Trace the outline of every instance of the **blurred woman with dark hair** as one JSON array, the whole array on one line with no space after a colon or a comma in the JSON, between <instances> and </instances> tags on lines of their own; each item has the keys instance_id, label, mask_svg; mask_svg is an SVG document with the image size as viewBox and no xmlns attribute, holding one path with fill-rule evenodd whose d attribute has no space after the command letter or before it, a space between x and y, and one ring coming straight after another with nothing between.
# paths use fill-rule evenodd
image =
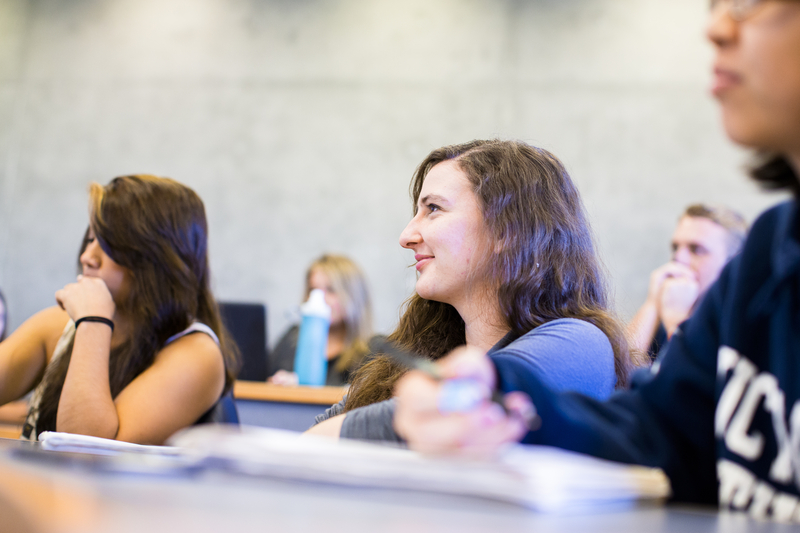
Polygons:
<instances>
[{"instance_id":1,"label":"blurred woman with dark hair","mask_svg":"<svg viewBox=\"0 0 800 533\"><path fill-rule=\"evenodd\" d=\"M117 177L104 187L94 183L90 188L90 221L79 259L82 272L76 281L56 292L57 306L43 310L26 321L0 345L0 405L19 398L34 389L22 437L35 440L42 431L62 431L140 443L161 444L174 432L198 421L232 386L236 368L236 349L227 339L211 289L207 253L207 226L203 202L191 189L170 179L141 175Z\"/></svg>"},{"instance_id":2,"label":"blurred woman with dark hair","mask_svg":"<svg viewBox=\"0 0 800 533\"><path fill-rule=\"evenodd\" d=\"M530 367L558 390L577 390L602 399L626 384L633 365L621 324L609 313L603 276L579 194L560 161L545 150L515 141L476 141L434 150L419 166L410 186L415 215L399 238L402 246L414 251L418 276L415 293L408 301L398 327L388 339L409 351L434 361L464 344L488 353L496 364ZM391 423L393 385L406 371L384 355L367 362L355 375L345 402L329 411L329 415L346 413L316 426L310 431L347 437L396 440Z\"/></svg>"}]
</instances>

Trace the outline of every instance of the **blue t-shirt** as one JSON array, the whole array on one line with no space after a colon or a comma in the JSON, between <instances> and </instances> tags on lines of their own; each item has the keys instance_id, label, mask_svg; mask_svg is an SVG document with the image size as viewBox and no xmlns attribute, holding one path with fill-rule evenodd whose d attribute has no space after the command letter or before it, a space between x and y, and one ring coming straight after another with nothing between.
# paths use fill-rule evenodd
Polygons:
<instances>
[{"instance_id":1,"label":"blue t-shirt","mask_svg":"<svg viewBox=\"0 0 800 533\"><path fill-rule=\"evenodd\" d=\"M576 391L600 399L605 399L613 392L616 381L613 349L606 335L594 325L582 320L567 318L546 323L517 338L510 333L486 353L491 358L501 375L506 377L518 373L533 373L554 389ZM393 429L394 399L348 411L339 436L346 438L402 442ZM318 417L317 423L342 412L343 401Z\"/></svg>"},{"instance_id":2,"label":"blue t-shirt","mask_svg":"<svg viewBox=\"0 0 800 533\"><path fill-rule=\"evenodd\" d=\"M546 323L503 346L501 341L487 353L501 374L505 375L524 366L526 371L534 373L554 391L574 391L598 399L605 399L613 392L616 382L615 366L613 349L607 337L600 329L586 321L570 318L563 318Z\"/></svg>"}]
</instances>

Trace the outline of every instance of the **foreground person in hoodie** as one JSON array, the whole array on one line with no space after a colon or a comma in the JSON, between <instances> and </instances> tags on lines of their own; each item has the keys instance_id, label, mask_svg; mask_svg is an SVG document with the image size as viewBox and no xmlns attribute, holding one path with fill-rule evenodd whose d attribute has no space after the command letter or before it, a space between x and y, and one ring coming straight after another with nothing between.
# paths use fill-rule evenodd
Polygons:
<instances>
[{"instance_id":1,"label":"foreground person in hoodie","mask_svg":"<svg viewBox=\"0 0 800 533\"><path fill-rule=\"evenodd\" d=\"M800 266L800 213L798 173L800 169L800 2L781 0L714 0L707 34L715 49L713 94L720 101L725 129L732 141L758 150L760 160L751 173L766 187L791 190L796 198L764 213L754 225L740 255L731 261L690 319L673 335L657 375L641 387L617 394L604 403L573 393L553 393L535 374L507 376L479 351L463 349L442 360L440 370L447 376L471 376L509 393L513 382L532 400L541 422L539 429L530 432L524 421L521 391L507 395L506 402L514 407L510 416L488 400L473 412L447 415L439 414L437 402L440 384L417 372L410 372L397 384L394 427L412 449L440 453L487 453L513 440L557 446L613 460L660 467L669 475L675 500L712 503L783 521L800 522Z\"/></svg>"}]
</instances>

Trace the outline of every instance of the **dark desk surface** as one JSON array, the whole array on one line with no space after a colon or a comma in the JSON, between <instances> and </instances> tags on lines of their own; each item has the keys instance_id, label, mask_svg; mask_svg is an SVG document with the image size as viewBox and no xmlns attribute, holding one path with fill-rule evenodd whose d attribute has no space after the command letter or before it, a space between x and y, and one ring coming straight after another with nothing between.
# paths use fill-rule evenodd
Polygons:
<instances>
[{"instance_id":1,"label":"dark desk surface","mask_svg":"<svg viewBox=\"0 0 800 533\"><path fill-rule=\"evenodd\" d=\"M397 531L418 533L448 531L463 533L495 531L502 533L590 532L597 531L613 533L639 532L691 532L798 531L790 527L767 522L758 522L737 514L719 513L714 509L673 506L643 506L590 515L541 515L513 505L478 499L406 491L372 490L273 479L240 477L220 473L162 476L109 473L66 462L16 457L9 450L26 446L18 441L0 441L0 529L14 531L68 532L134 531L150 533L188 531L193 533L239 531L391 532Z\"/></svg>"}]
</instances>

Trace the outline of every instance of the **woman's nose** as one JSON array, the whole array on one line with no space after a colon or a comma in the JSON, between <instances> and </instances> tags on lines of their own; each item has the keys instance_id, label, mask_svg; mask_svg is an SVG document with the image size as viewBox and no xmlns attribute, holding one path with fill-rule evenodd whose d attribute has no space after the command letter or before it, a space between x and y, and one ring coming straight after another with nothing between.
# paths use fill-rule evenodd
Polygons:
<instances>
[{"instance_id":1,"label":"woman's nose","mask_svg":"<svg viewBox=\"0 0 800 533\"><path fill-rule=\"evenodd\" d=\"M96 267L98 262L97 257L96 251L96 247L99 246L96 240L88 243L79 258L79 261L82 266Z\"/></svg>"},{"instance_id":2,"label":"woman's nose","mask_svg":"<svg viewBox=\"0 0 800 533\"><path fill-rule=\"evenodd\" d=\"M417 225L417 217L415 216L407 225L400 235L399 242L402 247L407 248L411 248L415 245L421 242L421 236L419 233Z\"/></svg>"},{"instance_id":3,"label":"woman's nose","mask_svg":"<svg viewBox=\"0 0 800 533\"><path fill-rule=\"evenodd\" d=\"M736 38L738 25L736 21L730 14L730 1L720 1L715 3L711 10L706 28L706 35L709 40L718 47L722 47L732 42Z\"/></svg>"}]
</instances>

